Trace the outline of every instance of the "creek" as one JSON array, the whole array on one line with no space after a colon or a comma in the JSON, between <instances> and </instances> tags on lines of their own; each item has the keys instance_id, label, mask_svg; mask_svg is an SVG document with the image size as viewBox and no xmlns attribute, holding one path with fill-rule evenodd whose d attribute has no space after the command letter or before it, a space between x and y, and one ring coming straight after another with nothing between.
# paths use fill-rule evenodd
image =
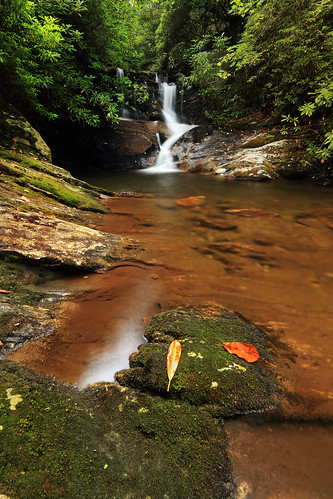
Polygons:
<instances>
[{"instance_id":1,"label":"creek","mask_svg":"<svg viewBox=\"0 0 333 499\"><path fill-rule=\"evenodd\" d=\"M128 172L101 172L81 175L84 181L119 192L134 191L142 195L133 197L119 195L108 199L106 203L112 213L101 217L99 228L103 231L132 237L141 242L144 249L136 262L120 262L110 271L87 276L66 277L44 284L48 288L67 290L75 292L64 304L64 317L55 335L26 344L11 357L38 371L81 386L101 381L113 381L114 372L128 366L129 355L143 342L143 332L151 316L161 311L180 306L218 305L237 312L287 346L295 355L281 367L279 374L299 397L300 403L294 405L288 421L266 421L263 415L253 415L226 422L233 473L244 493L238 497L261 499L282 497L297 499L330 497L333 485L331 462L333 443L331 420L332 416L333 286L332 232L333 228L333 202L331 190L317 185L283 180L269 183L229 182L218 176L205 176L169 171L159 175L132 171ZM178 205L176 200L189 196L202 196L200 205L186 208Z\"/></svg>"}]
</instances>

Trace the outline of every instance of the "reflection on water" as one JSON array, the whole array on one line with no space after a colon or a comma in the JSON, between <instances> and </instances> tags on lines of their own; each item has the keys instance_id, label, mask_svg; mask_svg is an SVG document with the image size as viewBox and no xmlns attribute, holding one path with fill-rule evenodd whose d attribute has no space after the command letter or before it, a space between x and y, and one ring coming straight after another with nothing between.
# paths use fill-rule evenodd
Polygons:
<instances>
[{"instance_id":1,"label":"reflection on water","mask_svg":"<svg viewBox=\"0 0 333 499\"><path fill-rule=\"evenodd\" d=\"M78 385L83 388L89 385L100 381L113 382L115 373L128 366L128 360L131 353L136 352L138 345L142 344L145 340L143 335L145 326L143 318L150 312L150 305L157 297L157 292L146 279L134 286L126 295L127 308L123 312L125 316L120 316L115 320L111 320L114 313L110 313L110 319L107 323L105 329L110 328L110 335L106 336L105 342L101 351L91 353L87 366L77 382ZM117 310L117 316L121 311Z\"/></svg>"}]
</instances>

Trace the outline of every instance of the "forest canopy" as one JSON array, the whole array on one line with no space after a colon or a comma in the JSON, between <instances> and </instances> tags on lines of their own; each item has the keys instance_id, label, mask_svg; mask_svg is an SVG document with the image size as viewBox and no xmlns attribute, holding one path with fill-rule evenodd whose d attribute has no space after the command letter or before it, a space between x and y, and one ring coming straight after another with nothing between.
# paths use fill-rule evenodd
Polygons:
<instances>
[{"instance_id":1,"label":"forest canopy","mask_svg":"<svg viewBox=\"0 0 333 499\"><path fill-rule=\"evenodd\" d=\"M3 90L13 99L24 99L38 114L52 120L61 118L96 126L106 119L117 120L119 106L123 98L116 75L116 67L123 68L128 76L124 83L129 87L134 86L130 76L135 72L161 71L181 75L184 89L194 89L201 97L211 120L217 122L238 117L257 109L261 109L279 119L286 130L303 126L312 129L315 139L308 145L314 158L324 162L333 156L332 117L333 95L333 4L330 0L24 0L2 0L0 7L0 74ZM141 88L142 100L146 97Z\"/></svg>"}]
</instances>

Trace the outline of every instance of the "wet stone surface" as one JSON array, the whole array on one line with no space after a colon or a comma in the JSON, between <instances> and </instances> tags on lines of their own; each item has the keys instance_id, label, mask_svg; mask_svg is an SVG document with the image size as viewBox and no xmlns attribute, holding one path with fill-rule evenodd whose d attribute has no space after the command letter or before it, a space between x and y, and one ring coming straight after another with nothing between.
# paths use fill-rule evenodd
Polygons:
<instances>
[{"instance_id":1,"label":"wet stone surface","mask_svg":"<svg viewBox=\"0 0 333 499\"><path fill-rule=\"evenodd\" d=\"M215 415L225 416L272 409L275 405L276 382L273 375L268 371L265 361L268 357L265 334L233 314L222 310L212 309L176 309L159 314L152 319L145 333L148 343L141 346L138 353L133 354L130 359L130 369L121 371L116 376L116 380L122 385L134 387L153 393L166 394L167 382L165 361L169 344L175 339L179 340L182 346L182 355L177 371L171 384L170 397L198 405L210 404ZM257 362L251 364L226 351L222 343L231 341L254 344L261 356Z\"/></svg>"}]
</instances>

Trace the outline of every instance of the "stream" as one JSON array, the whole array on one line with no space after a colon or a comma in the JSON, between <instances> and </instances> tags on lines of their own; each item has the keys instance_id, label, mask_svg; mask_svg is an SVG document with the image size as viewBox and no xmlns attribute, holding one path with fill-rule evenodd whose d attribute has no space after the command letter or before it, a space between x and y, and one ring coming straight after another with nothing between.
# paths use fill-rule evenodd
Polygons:
<instances>
[{"instance_id":1,"label":"stream","mask_svg":"<svg viewBox=\"0 0 333 499\"><path fill-rule=\"evenodd\" d=\"M259 417L243 417L227 422L225 426L230 440L230 453L235 476L244 489L243 497L328 498L333 485L332 460L333 441L331 421L332 409L332 347L333 305L332 214L333 202L330 190L319 186L285 181L270 183L228 183L217 177L173 173L158 175L143 175L139 172L87 176L84 180L109 188L126 191L133 190L150 193L139 197L114 197L106 202L113 213L102 217L100 229L132 237L143 243L142 262L122 262L109 272L57 280L44 286L74 291L74 296L65 303L65 318L55 335L28 343L11 357L40 372L52 375L63 381L83 386L100 381L113 381L114 372L128 366L128 357L143 340L143 332L152 314L181 305L221 305L242 315L250 321L290 346L296 354L296 362L288 361L281 373L305 401L290 416L290 421L268 422ZM205 196L204 205L185 209L176 204L177 199L191 195ZM316 402L317 395L325 398L326 404Z\"/></svg>"},{"instance_id":2,"label":"stream","mask_svg":"<svg viewBox=\"0 0 333 499\"><path fill-rule=\"evenodd\" d=\"M87 276L64 277L44 284L45 288L76 292L63 304L64 316L55 335L28 343L10 357L35 370L83 387L101 381L113 381L114 372L127 367L129 355L144 341L143 334L151 316L161 311L180 306L218 305L238 313L292 349L295 358L286 360L279 374L299 396L301 402L290 406L287 420L267 421L262 414L235 418L225 423L234 478L239 484L238 497L260 499L272 498L295 499L330 498L333 490L332 455L333 447L332 420L333 280L333 201L331 189L302 182L283 180L269 183L229 182L218 176L204 176L170 171L157 175L148 171L86 173L80 177L89 183L119 192L134 192L142 194L136 197L116 196L105 201L112 213L100 217L100 230L131 237L139 241L143 248L136 262L118 262L112 270ZM202 196L199 206L181 207L176 201L189 196Z\"/></svg>"}]
</instances>

